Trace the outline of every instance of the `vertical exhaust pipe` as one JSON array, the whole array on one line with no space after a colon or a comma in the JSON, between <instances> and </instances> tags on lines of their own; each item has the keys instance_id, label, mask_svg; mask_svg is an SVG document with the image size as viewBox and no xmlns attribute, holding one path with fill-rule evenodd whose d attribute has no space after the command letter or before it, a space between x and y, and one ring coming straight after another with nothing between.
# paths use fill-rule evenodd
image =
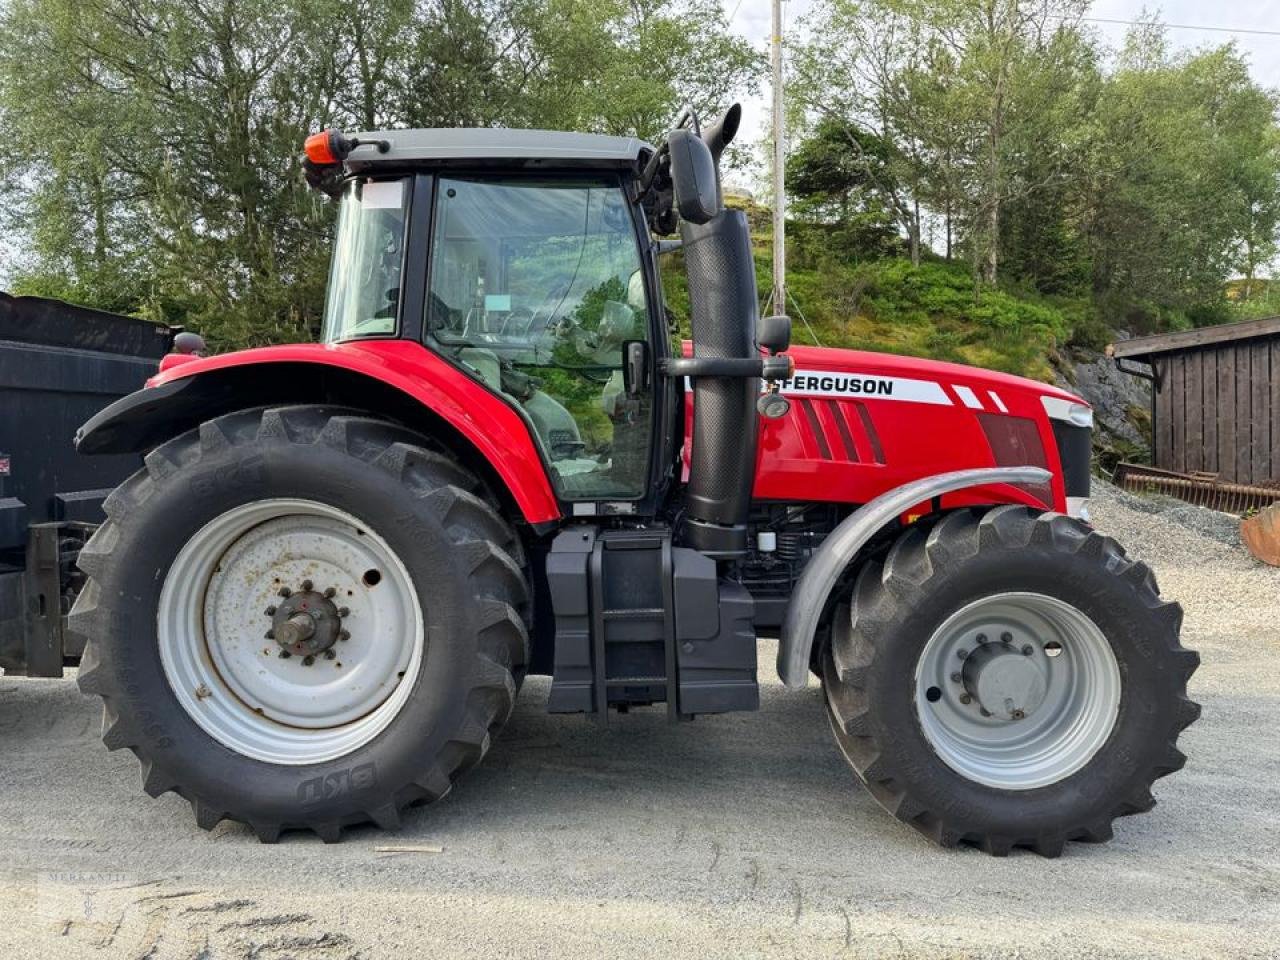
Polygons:
<instances>
[{"instance_id":1,"label":"vertical exhaust pipe","mask_svg":"<svg viewBox=\"0 0 1280 960\"><path fill-rule=\"evenodd\" d=\"M700 377L695 380L692 451L683 535L688 544L710 555L733 556L747 551L747 520L756 459L760 381L757 377ZM742 110L735 104L720 121L705 129L701 136L715 163L715 200L720 212L702 224L683 220L681 230L688 282L694 357L704 358L750 358L757 355L756 336L758 301L748 224L743 212L723 209L719 167L720 156L737 131Z\"/></svg>"}]
</instances>

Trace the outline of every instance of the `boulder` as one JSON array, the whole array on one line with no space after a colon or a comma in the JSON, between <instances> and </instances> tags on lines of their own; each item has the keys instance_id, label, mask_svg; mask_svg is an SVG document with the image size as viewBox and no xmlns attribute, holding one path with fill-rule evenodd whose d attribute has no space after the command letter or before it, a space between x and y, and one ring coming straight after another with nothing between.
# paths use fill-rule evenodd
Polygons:
<instances>
[{"instance_id":1,"label":"boulder","mask_svg":"<svg viewBox=\"0 0 1280 960\"><path fill-rule=\"evenodd\" d=\"M1242 539L1249 550L1257 559L1275 566L1280 566L1280 503L1275 503L1241 522L1240 530Z\"/></svg>"},{"instance_id":2,"label":"boulder","mask_svg":"<svg viewBox=\"0 0 1280 960\"><path fill-rule=\"evenodd\" d=\"M1151 385L1148 380L1119 371L1113 359L1099 352L1075 347L1061 359L1065 361L1058 370L1057 384L1078 394L1093 406L1095 417L1094 444L1108 469L1115 460L1147 461L1150 449L1150 419Z\"/></svg>"}]
</instances>

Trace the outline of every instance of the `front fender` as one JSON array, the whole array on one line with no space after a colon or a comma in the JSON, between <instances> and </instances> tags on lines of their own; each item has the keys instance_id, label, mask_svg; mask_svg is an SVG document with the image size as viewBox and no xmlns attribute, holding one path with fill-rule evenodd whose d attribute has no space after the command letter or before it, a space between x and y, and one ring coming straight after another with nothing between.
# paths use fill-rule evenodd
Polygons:
<instances>
[{"instance_id":1,"label":"front fender","mask_svg":"<svg viewBox=\"0 0 1280 960\"><path fill-rule=\"evenodd\" d=\"M870 539L889 523L913 506L946 494L990 484L1037 484L1049 482L1051 474L1042 468L1026 466L970 469L935 475L908 483L888 491L855 510L828 535L806 564L790 599L781 630L777 664L778 673L786 686L796 689L805 686L808 677L812 646L818 625L831 591L843 573Z\"/></svg>"},{"instance_id":2,"label":"front fender","mask_svg":"<svg viewBox=\"0 0 1280 960\"><path fill-rule=\"evenodd\" d=\"M444 429L467 444L474 461L486 468L505 489L526 521L535 525L559 519L561 511L530 428L515 409L496 394L420 344L401 340L373 340L335 345L302 344L248 350L182 363L150 379L148 387L120 399L91 418L77 431L76 448L84 454L145 451L215 415L255 406L309 403L333 403L393 417L409 425L427 424Z\"/></svg>"}]
</instances>

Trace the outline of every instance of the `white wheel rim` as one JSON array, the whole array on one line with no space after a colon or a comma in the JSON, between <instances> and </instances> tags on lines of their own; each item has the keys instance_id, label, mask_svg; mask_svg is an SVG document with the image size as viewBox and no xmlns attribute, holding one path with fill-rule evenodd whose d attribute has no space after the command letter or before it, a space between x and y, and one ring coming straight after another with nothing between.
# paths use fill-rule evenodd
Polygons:
<instances>
[{"instance_id":1,"label":"white wheel rim","mask_svg":"<svg viewBox=\"0 0 1280 960\"><path fill-rule=\"evenodd\" d=\"M950 616L927 641L916 666L915 703L922 730L936 753L948 766L971 781L1006 790L1027 790L1059 782L1084 767L1105 744L1115 726L1121 701L1122 681L1114 652L1100 628L1079 609L1056 598L1036 593L1001 593L974 601ZM983 669L1019 674L1009 687L1022 689L1028 698L1024 705L990 693L999 686L980 675ZM967 670L965 663L982 649L980 671Z\"/></svg>"},{"instance_id":2,"label":"white wheel rim","mask_svg":"<svg viewBox=\"0 0 1280 960\"><path fill-rule=\"evenodd\" d=\"M166 678L183 708L208 735L239 754L269 763L295 765L320 763L349 754L371 741L397 716L407 701L424 655L424 618L407 568L384 540L358 519L329 505L299 499L271 499L235 507L203 526L181 549L164 580L158 610L158 641ZM281 657L282 647L266 633L275 625L267 610L282 605L282 586L302 597L332 589L332 605L347 609L337 621L349 636L308 660L302 656ZM299 592L308 580L313 586L305 595Z\"/></svg>"}]
</instances>

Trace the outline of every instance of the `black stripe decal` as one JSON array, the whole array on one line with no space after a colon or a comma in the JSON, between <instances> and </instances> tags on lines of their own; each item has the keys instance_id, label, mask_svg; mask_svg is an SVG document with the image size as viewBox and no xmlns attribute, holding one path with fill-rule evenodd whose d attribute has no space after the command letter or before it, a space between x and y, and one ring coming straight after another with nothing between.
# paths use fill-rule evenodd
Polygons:
<instances>
[{"instance_id":1,"label":"black stripe decal","mask_svg":"<svg viewBox=\"0 0 1280 960\"><path fill-rule=\"evenodd\" d=\"M834 400L830 399L826 401L829 412L837 424L838 431L845 451L847 460L855 463L859 460L854 442L849 426L844 417L841 404Z\"/></svg>"},{"instance_id":2,"label":"black stripe decal","mask_svg":"<svg viewBox=\"0 0 1280 960\"><path fill-rule=\"evenodd\" d=\"M816 439L821 457L828 460L833 458L825 435L812 404L808 398L801 398L800 403L801 407L804 412L811 430Z\"/></svg>"},{"instance_id":3,"label":"black stripe decal","mask_svg":"<svg viewBox=\"0 0 1280 960\"><path fill-rule=\"evenodd\" d=\"M884 455L879 436L867 409L863 403L855 402L856 407L872 448L873 457L876 463L881 464L885 463Z\"/></svg>"}]
</instances>

